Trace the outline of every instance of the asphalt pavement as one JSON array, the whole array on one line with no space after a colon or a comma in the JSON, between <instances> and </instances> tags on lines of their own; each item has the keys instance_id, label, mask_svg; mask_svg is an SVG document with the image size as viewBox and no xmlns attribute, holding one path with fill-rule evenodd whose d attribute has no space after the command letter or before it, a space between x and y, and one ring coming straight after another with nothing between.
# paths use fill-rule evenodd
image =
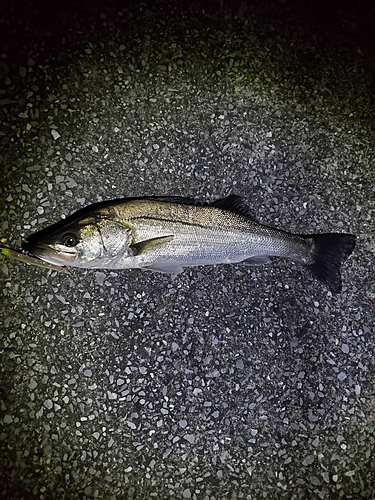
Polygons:
<instances>
[{"instance_id":1,"label":"asphalt pavement","mask_svg":"<svg viewBox=\"0 0 375 500\"><path fill-rule=\"evenodd\" d=\"M375 499L375 261L374 8L371 3L331 2L197 2L176 4L172 2L68 2L9 2L0 13L0 244L18 249L27 236L91 203L125 197L155 195L184 195L207 203L234 193L242 196L260 222L297 233L348 232L358 235L355 251L342 268L343 292L334 296L297 264L279 258L264 266L226 265L192 268L175 277L138 270L121 271L73 269L69 276L3 258L0 262L0 498L9 500L130 499Z\"/></svg>"}]
</instances>

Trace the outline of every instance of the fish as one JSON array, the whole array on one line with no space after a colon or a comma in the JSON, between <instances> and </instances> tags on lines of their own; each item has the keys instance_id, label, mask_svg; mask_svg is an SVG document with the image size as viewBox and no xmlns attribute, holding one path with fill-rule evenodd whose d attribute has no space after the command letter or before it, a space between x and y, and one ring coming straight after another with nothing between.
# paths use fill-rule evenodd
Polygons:
<instances>
[{"instance_id":1,"label":"fish","mask_svg":"<svg viewBox=\"0 0 375 500\"><path fill-rule=\"evenodd\" d=\"M187 197L157 197L125 198L93 204L76 212L67 218L28 237L23 246L29 253L52 265L94 269L142 269L177 274L189 267L222 264L260 265L270 263L270 257L282 257L299 263L334 294L342 292L341 267L355 248L356 236L345 233L295 234L259 223L240 196L233 194L212 203L201 203Z\"/></svg>"}]
</instances>

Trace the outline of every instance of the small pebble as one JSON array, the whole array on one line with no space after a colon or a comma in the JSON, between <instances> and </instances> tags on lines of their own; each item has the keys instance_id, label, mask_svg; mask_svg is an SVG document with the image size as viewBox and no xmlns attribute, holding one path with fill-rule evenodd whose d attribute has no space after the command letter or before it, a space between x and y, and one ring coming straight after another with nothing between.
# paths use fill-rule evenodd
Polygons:
<instances>
[{"instance_id":1,"label":"small pebble","mask_svg":"<svg viewBox=\"0 0 375 500\"><path fill-rule=\"evenodd\" d=\"M348 345L344 343L341 348L342 350L342 352L347 353L349 353L349 347Z\"/></svg>"},{"instance_id":2,"label":"small pebble","mask_svg":"<svg viewBox=\"0 0 375 500\"><path fill-rule=\"evenodd\" d=\"M53 407L53 403L50 399L46 399L48 400L45 400L43 404L44 404L44 406L48 409L52 409Z\"/></svg>"},{"instance_id":3,"label":"small pebble","mask_svg":"<svg viewBox=\"0 0 375 500\"><path fill-rule=\"evenodd\" d=\"M51 132L53 139L56 140L61 137L59 133L56 130L52 129Z\"/></svg>"},{"instance_id":4,"label":"small pebble","mask_svg":"<svg viewBox=\"0 0 375 500\"><path fill-rule=\"evenodd\" d=\"M243 360L241 359L237 359L236 362L236 368L242 370L243 370L244 366Z\"/></svg>"},{"instance_id":5,"label":"small pebble","mask_svg":"<svg viewBox=\"0 0 375 500\"><path fill-rule=\"evenodd\" d=\"M30 379L29 386L30 389L32 390L36 388L37 386L37 381L36 383L35 379L31 378L33 379Z\"/></svg>"},{"instance_id":6,"label":"small pebble","mask_svg":"<svg viewBox=\"0 0 375 500\"><path fill-rule=\"evenodd\" d=\"M310 465L314 462L315 458L315 456L313 455L310 455L306 456L302 462L302 465L306 466Z\"/></svg>"},{"instance_id":7,"label":"small pebble","mask_svg":"<svg viewBox=\"0 0 375 500\"><path fill-rule=\"evenodd\" d=\"M195 442L195 438L194 434L187 434L183 436L185 440L186 440L190 443L193 444Z\"/></svg>"}]
</instances>

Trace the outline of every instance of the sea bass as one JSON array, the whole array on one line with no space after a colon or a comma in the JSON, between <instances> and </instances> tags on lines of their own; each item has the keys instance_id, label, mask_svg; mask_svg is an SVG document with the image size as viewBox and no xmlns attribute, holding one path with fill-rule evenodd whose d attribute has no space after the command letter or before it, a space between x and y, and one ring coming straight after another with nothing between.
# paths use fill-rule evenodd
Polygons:
<instances>
[{"instance_id":1,"label":"sea bass","mask_svg":"<svg viewBox=\"0 0 375 500\"><path fill-rule=\"evenodd\" d=\"M211 204L200 204L188 198L174 197L159 197L124 199L95 204L80 210L68 218L30 236L24 246L30 253L51 264L84 268L119 269L141 268L174 274L182 272L185 267L219 264L240 263L251 265L268 263L270 256L284 257L298 262L308 270L333 293L341 293L340 267L354 250L356 237L350 234L331 233L302 235L294 234L260 224L253 217L239 196L232 195Z\"/></svg>"}]
</instances>

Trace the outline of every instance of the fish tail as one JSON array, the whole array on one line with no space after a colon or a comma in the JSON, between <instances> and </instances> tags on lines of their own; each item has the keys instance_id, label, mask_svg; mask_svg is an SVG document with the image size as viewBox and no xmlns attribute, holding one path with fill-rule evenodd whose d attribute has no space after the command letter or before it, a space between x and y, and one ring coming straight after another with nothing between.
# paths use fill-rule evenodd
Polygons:
<instances>
[{"instance_id":1,"label":"fish tail","mask_svg":"<svg viewBox=\"0 0 375 500\"><path fill-rule=\"evenodd\" d=\"M320 281L333 293L340 293L342 288L341 276L340 271L342 265L354 250L356 240L356 236L350 234L330 233L324 234L314 234L302 237L313 240L313 243L310 258L311 263L301 263L305 268L309 270L312 275Z\"/></svg>"}]
</instances>

